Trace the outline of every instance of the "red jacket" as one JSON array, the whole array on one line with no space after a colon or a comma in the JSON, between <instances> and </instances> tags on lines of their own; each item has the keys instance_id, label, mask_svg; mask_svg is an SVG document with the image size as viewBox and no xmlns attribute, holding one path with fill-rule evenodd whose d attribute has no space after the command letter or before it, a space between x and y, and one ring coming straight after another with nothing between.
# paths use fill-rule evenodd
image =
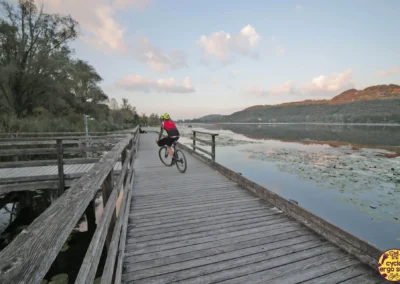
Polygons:
<instances>
[{"instance_id":1,"label":"red jacket","mask_svg":"<svg viewBox=\"0 0 400 284\"><path fill-rule=\"evenodd\" d=\"M180 134L175 124L172 120L166 120L162 122L161 128L166 130L167 133L169 137L179 137L180 135Z\"/></svg>"}]
</instances>

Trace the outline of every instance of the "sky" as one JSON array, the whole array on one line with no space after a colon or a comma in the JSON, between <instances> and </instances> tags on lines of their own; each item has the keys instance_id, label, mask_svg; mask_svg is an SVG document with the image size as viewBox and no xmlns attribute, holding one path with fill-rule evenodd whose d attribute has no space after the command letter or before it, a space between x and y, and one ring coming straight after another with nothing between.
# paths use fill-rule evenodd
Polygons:
<instances>
[{"instance_id":1,"label":"sky","mask_svg":"<svg viewBox=\"0 0 400 284\"><path fill-rule=\"evenodd\" d=\"M169 113L173 119L190 119L209 114L229 114L253 105L275 104L308 99L328 99L350 88L363 89L371 85L386 84L400 84L400 38L397 31L400 26L400 0L339 0L331 1L249 0L245 1L229 0L74 0L37 0L39 4L44 4L44 11L53 13L69 14L80 23L80 36L72 45L75 51L75 56L90 63L103 78L102 87L109 97L120 101L126 97L139 113Z\"/></svg>"}]
</instances>

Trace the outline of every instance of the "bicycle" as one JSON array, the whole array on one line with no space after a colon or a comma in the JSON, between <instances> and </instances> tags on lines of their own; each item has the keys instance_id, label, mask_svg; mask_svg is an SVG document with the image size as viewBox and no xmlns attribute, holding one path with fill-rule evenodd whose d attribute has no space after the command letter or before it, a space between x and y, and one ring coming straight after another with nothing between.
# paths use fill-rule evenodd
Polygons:
<instances>
[{"instance_id":1,"label":"bicycle","mask_svg":"<svg viewBox=\"0 0 400 284\"><path fill-rule=\"evenodd\" d=\"M171 148L173 148L173 156L175 160L175 163L178 169L182 174L186 171L187 167L186 157L182 151L176 148L178 142L176 141L172 144ZM161 146L159 152L159 157L162 163L166 166L172 166L172 158L170 162L171 163L167 163L163 160L163 156L167 160L169 156L168 151L166 146ZM182 166L182 169L179 167ZM178 157L181 156L180 158Z\"/></svg>"}]
</instances>

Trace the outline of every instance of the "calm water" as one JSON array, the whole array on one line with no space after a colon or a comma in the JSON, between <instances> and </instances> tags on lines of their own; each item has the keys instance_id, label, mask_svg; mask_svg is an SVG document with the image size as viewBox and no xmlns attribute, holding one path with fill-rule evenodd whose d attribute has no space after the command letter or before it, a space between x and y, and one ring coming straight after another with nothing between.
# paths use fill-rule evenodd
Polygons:
<instances>
[{"instance_id":1,"label":"calm water","mask_svg":"<svg viewBox=\"0 0 400 284\"><path fill-rule=\"evenodd\" d=\"M236 137L231 136L229 140L240 140L243 136L254 139L261 143L245 144L238 143L227 146L217 146L216 161L288 199L296 200L299 205L382 249L387 249L400 246L400 157L388 158L376 155L377 148L400 153L400 126L370 126L316 125L215 125L195 124L193 128L203 128L211 130L227 130L237 133ZM326 166L327 162L343 161L347 168L338 170L330 165ZM224 131L220 131L220 141L224 140Z\"/></svg>"}]
</instances>

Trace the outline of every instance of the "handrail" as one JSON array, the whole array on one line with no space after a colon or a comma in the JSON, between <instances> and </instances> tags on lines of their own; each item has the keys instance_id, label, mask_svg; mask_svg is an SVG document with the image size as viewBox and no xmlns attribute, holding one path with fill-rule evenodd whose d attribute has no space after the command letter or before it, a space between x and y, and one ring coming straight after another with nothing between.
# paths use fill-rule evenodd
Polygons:
<instances>
[{"instance_id":1,"label":"handrail","mask_svg":"<svg viewBox=\"0 0 400 284\"><path fill-rule=\"evenodd\" d=\"M82 266L79 278L86 283L93 283L94 273L98 263L96 250L101 254L105 237L105 231L110 223L110 218L115 209L116 198L120 190L118 186L124 184L124 198L129 195L133 172L133 158L137 148L138 132L138 127L136 127L133 135L128 136L120 142L109 152L87 173L77 181L48 208L14 239L0 254L0 283L16 283L40 283L72 231L101 186L112 172L114 167L120 156L127 154L123 160L123 171L120 176L106 203L102 218L98 225ZM89 256L93 261L90 265L90 273L85 272ZM130 203L129 199L125 203Z\"/></svg>"},{"instance_id":2,"label":"handrail","mask_svg":"<svg viewBox=\"0 0 400 284\"><path fill-rule=\"evenodd\" d=\"M215 148L215 137L219 135L220 134L192 130L193 134L191 138L193 141L192 147L195 152L197 150L204 153L210 155L213 161L215 161L215 157L216 153ZM211 146L212 150L211 152L208 151L203 149L196 145L196 141ZM197 137L196 138L196 133L206 135L210 135L211 137L211 141L204 140Z\"/></svg>"}]
</instances>

